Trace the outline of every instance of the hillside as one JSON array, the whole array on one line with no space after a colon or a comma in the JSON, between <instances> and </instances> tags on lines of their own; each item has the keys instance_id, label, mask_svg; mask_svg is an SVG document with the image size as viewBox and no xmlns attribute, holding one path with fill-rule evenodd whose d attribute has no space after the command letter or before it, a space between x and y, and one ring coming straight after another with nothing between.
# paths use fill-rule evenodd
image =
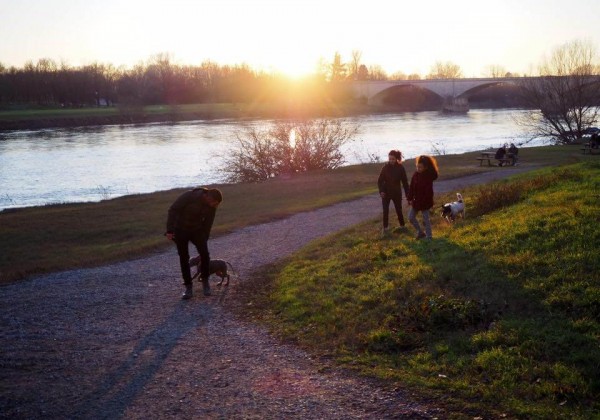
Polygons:
<instances>
[{"instance_id":1,"label":"hillside","mask_svg":"<svg viewBox=\"0 0 600 420\"><path fill-rule=\"evenodd\" d=\"M546 169L505 182L462 190L467 206L467 219L450 227L435 214L432 242L413 240L413 232L397 232L390 238L379 237L379 222L370 222L315 243L287 260L262 272L270 286L266 290L262 281L247 298L257 308L253 314L268 323L275 332L315 353L334 357L339 363L445 402L455 410L481 409L495 416L504 415L543 418L593 418L600 410L600 264L596 245L600 243L599 212L600 164L591 162ZM452 197L437 197L438 205Z\"/></svg>"}]
</instances>

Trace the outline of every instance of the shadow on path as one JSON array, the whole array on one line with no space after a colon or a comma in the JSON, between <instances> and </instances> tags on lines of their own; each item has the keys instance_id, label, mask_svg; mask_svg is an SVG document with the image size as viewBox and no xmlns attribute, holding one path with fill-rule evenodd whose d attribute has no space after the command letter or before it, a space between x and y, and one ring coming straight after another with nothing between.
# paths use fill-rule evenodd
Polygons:
<instances>
[{"instance_id":1,"label":"shadow on path","mask_svg":"<svg viewBox=\"0 0 600 420\"><path fill-rule=\"evenodd\" d=\"M79 406L74 409L73 418L113 419L122 416L127 408L161 368L171 352L185 335L204 325L211 316L212 308L204 304L191 304L191 302L180 301L169 316L149 334L140 340L127 359L109 373L102 383L87 396Z\"/></svg>"}]
</instances>

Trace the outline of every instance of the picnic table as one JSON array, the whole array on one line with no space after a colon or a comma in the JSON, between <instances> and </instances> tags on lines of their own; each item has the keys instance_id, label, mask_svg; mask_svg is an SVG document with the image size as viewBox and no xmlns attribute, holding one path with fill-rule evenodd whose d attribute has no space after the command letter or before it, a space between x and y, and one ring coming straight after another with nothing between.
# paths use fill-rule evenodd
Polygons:
<instances>
[{"instance_id":1,"label":"picnic table","mask_svg":"<svg viewBox=\"0 0 600 420\"><path fill-rule=\"evenodd\" d=\"M587 153L591 154L595 154L595 152L593 151L600 152L600 148L596 147L591 147L593 146L589 143L585 143L581 149L584 155L585 154Z\"/></svg>"},{"instance_id":2,"label":"picnic table","mask_svg":"<svg viewBox=\"0 0 600 420\"><path fill-rule=\"evenodd\" d=\"M491 162L493 161L491 160L496 160L495 157L495 153L497 152L491 151L483 151L485 152L481 152L480 157L475 158L480 162L480 166L482 166L484 161L487 161L488 165L488 166L492 166ZM499 163L510 163L512 166L513 160L513 158L506 155L505 156L505 157L501 159L498 160Z\"/></svg>"}]
</instances>

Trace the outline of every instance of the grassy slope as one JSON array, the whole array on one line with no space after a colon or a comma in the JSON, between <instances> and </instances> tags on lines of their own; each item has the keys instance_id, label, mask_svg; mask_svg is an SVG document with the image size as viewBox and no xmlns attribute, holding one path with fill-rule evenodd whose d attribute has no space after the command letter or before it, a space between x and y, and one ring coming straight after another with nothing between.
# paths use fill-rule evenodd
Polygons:
<instances>
[{"instance_id":1,"label":"grassy slope","mask_svg":"<svg viewBox=\"0 0 600 420\"><path fill-rule=\"evenodd\" d=\"M96 203L56 205L0 212L0 237L7 239L0 241L0 283L10 282L32 274L97 264L138 256L169 245L162 236L168 207L183 190L173 190L150 194L134 195ZM295 176L290 179L275 179L265 183L229 185L220 186L225 198L218 212L213 231L213 236L241 227L270 220L300 211L308 210L375 192L377 177L382 164L368 164L345 167L332 171L322 171ZM575 146L523 149L521 158L524 163L534 165L556 164L580 160L595 160L595 156L583 156ZM507 171L511 168L479 167L474 159L477 153L439 156L442 173L441 180L489 170ZM415 162L407 160L406 166L410 176Z\"/></svg>"},{"instance_id":2,"label":"grassy slope","mask_svg":"<svg viewBox=\"0 0 600 420\"><path fill-rule=\"evenodd\" d=\"M403 383L456 409L482 411L494 416L505 414L536 418L590 418L600 415L600 263L597 245L600 241L599 217L600 166L597 161L550 169L515 181L465 190L469 218L451 228L434 215L433 242L414 241L411 233L398 233L389 238L379 238L379 222L370 222L311 245L281 265L264 272L271 286L267 290L262 282L249 298L259 310L254 315L265 319L278 333L318 352L334 354L338 361L376 376ZM440 203L451 196L436 199Z\"/></svg>"}]
</instances>

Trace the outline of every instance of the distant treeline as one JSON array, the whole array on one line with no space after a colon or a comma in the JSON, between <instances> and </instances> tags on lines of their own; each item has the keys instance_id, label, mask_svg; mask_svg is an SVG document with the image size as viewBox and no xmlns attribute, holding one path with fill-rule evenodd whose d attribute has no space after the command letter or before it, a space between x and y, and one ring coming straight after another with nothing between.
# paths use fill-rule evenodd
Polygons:
<instances>
[{"instance_id":1,"label":"distant treeline","mask_svg":"<svg viewBox=\"0 0 600 420\"><path fill-rule=\"evenodd\" d=\"M98 63L77 67L57 63L49 59L41 59L35 64L31 62L20 68L0 66L0 106L4 109L21 105L77 107L82 106L139 105L207 103L239 103L288 101L292 95L296 101L314 102L349 99L349 95L339 83L332 83L327 74L315 74L298 83L283 76L253 70L248 65L220 65L209 61L197 66L173 64L166 55L157 55L147 62L128 69Z\"/></svg>"},{"instance_id":2,"label":"distant treeline","mask_svg":"<svg viewBox=\"0 0 600 420\"><path fill-rule=\"evenodd\" d=\"M208 103L266 103L296 108L306 109L356 101L345 81L356 80L420 79L419 75L396 74L389 77L379 66L366 66L360 63L360 55L356 53L350 63L342 63L340 55L336 53L331 63L323 62L315 73L298 82L280 75L255 70L247 65L220 65L210 61L197 65L182 65L173 63L168 54L159 54L131 68L116 67L111 64L96 63L79 67L74 67L48 59L39 59L37 63L29 62L21 68L0 66L0 109L26 109L40 107L56 107L119 106L125 108L140 107L148 105L174 105ZM407 88L390 94L383 102L383 108L407 111L440 109L442 99L431 92L416 88ZM520 106L516 88L506 86L484 91L469 100L476 106L493 107ZM448 78L461 77L460 68L439 62L428 78Z\"/></svg>"}]
</instances>

